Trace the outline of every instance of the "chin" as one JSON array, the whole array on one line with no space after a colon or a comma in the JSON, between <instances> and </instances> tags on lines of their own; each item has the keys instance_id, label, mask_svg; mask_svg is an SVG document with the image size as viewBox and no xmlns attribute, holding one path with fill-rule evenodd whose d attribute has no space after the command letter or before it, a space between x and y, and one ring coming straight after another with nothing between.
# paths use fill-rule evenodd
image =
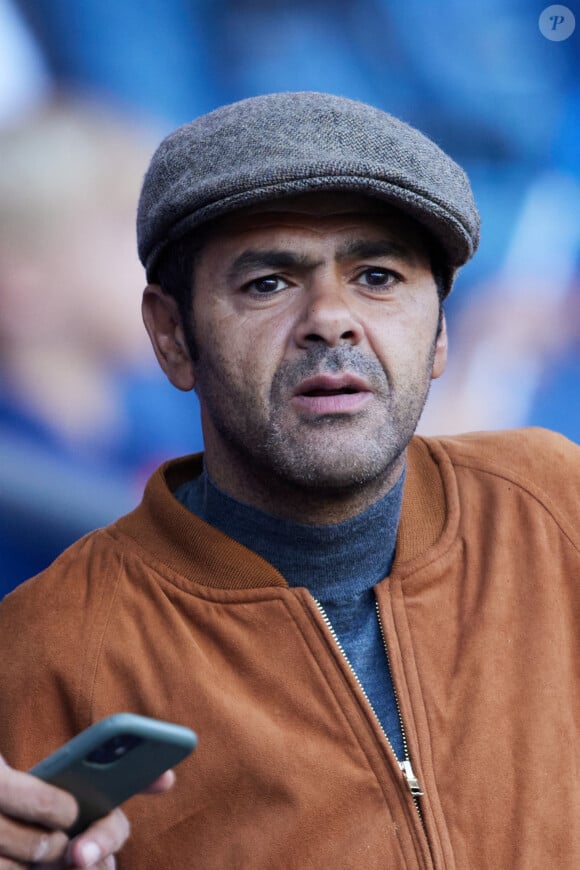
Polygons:
<instances>
[{"instance_id":1,"label":"chin","mask_svg":"<svg viewBox=\"0 0 580 870\"><path fill-rule=\"evenodd\" d=\"M380 456L363 457L359 454L353 455L346 451L341 451L334 461L329 461L328 453L318 461L312 454L300 461L277 463L276 470L280 477L300 488L332 491L336 492L357 490L385 479L391 472L394 464L399 458L401 450L394 455L381 452Z\"/></svg>"},{"instance_id":2,"label":"chin","mask_svg":"<svg viewBox=\"0 0 580 870\"><path fill-rule=\"evenodd\" d=\"M333 491L359 489L374 483L379 484L390 476L407 446L413 431L412 426L359 426L357 433L351 426L348 432L321 426L292 432L278 427L262 442L263 448L260 458L263 467L268 467L281 481L297 487L311 489L324 489Z\"/></svg>"}]
</instances>

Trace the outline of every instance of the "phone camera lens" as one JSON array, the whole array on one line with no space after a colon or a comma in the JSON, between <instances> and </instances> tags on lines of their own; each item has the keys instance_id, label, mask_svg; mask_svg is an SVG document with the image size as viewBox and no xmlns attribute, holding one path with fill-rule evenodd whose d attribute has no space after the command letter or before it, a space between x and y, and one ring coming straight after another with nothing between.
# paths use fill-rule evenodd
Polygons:
<instances>
[{"instance_id":1,"label":"phone camera lens","mask_svg":"<svg viewBox=\"0 0 580 870\"><path fill-rule=\"evenodd\" d=\"M118 760L137 746L142 742L142 738L131 734L121 734L111 738L87 755L84 759L89 763L97 765L105 765L113 763Z\"/></svg>"}]
</instances>

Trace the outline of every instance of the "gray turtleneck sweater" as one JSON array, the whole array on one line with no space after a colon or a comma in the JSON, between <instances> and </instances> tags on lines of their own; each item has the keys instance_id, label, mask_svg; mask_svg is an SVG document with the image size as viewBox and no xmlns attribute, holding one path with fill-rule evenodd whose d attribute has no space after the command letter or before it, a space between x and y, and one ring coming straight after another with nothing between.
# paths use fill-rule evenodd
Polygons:
<instances>
[{"instance_id":1,"label":"gray turtleneck sweater","mask_svg":"<svg viewBox=\"0 0 580 870\"><path fill-rule=\"evenodd\" d=\"M326 612L339 641L399 759L404 757L400 725L391 678L375 606L374 585L389 574L393 559L401 508L404 474L386 496L360 514L339 524L318 526L295 523L271 515L240 502L219 490L204 471L200 477L180 487L174 495L196 515L269 561L285 578L290 586L305 586Z\"/></svg>"}]
</instances>

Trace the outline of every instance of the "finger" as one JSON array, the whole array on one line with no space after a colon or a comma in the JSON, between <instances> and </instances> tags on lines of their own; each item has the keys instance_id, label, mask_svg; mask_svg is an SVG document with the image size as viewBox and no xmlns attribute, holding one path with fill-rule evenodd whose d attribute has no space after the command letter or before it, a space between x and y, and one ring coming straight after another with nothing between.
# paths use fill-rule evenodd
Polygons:
<instances>
[{"instance_id":1,"label":"finger","mask_svg":"<svg viewBox=\"0 0 580 870\"><path fill-rule=\"evenodd\" d=\"M0 812L19 820L26 821L52 829L60 828L65 829L71 826L79 811L75 800L70 794L31 775L11 768L2 761L0 768Z\"/></svg>"},{"instance_id":2,"label":"finger","mask_svg":"<svg viewBox=\"0 0 580 870\"><path fill-rule=\"evenodd\" d=\"M0 855L4 858L8 858L22 862L24 867L27 863L43 861L54 861L65 853L68 842L68 838L63 831L51 831L28 824L24 824L0 815ZM4 867L0 862L0 870Z\"/></svg>"},{"instance_id":3,"label":"finger","mask_svg":"<svg viewBox=\"0 0 580 870\"><path fill-rule=\"evenodd\" d=\"M117 808L103 818L92 824L89 828L70 843L67 853L67 857L72 867L85 868L99 866L99 862L105 861L109 856L113 856L124 844L129 836L130 830L128 819L122 811Z\"/></svg>"},{"instance_id":4,"label":"finger","mask_svg":"<svg viewBox=\"0 0 580 870\"><path fill-rule=\"evenodd\" d=\"M142 794L156 794L163 793L170 789L174 785L176 777L173 770L167 770L156 780L145 789L143 790Z\"/></svg>"}]
</instances>

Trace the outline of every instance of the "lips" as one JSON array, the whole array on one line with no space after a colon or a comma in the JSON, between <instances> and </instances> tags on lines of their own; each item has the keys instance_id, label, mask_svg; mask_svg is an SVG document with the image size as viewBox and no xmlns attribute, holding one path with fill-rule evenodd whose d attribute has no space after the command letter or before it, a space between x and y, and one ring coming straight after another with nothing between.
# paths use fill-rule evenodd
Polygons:
<instances>
[{"instance_id":1,"label":"lips","mask_svg":"<svg viewBox=\"0 0 580 870\"><path fill-rule=\"evenodd\" d=\"M344 414L351 414L361 409L372 398L372 391L366 381L355 375L347 373L342 373L335 375L328 374L315 376L302 381L296 388L293 397L293 404L301 410L315 415Z\"/></svg>"}]
</instances>

